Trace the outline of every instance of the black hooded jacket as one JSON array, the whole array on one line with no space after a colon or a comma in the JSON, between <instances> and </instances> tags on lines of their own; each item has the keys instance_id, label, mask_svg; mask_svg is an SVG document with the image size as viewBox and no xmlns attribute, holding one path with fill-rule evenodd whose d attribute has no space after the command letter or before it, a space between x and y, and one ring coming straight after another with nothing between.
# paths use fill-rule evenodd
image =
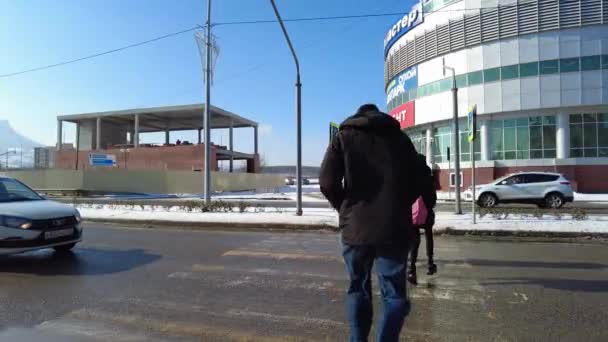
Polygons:
<instances>
[{"instance_id":1,"label":"black hooded jacket","mask_svg":"<svg viewBox=\"0 0 608 342\"><path fill-rule=\"evenodd\" d=\"M412 226L411 213L411 206L421 192L417 183L419 170L416 166L416 151L409 137L400 130L399 123L390 116L381 112L373 104L360 107L356 114L341 123L339 131L328 148L321 167L320 182L321 190L334 208L339 211L339 224L344 242L353 245L374 245L394 243L407 244Z\"/></svg>"}]
</instances>

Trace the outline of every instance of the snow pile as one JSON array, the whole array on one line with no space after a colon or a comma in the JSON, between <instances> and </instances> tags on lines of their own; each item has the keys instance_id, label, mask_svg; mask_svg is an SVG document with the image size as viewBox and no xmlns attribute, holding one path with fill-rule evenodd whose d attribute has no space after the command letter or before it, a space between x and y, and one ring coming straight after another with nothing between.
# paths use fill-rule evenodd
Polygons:
<instances>
[{"instance_id":1,"label":"snow pile","mask_svg":"<svg viewBox=\"0 0 608 342\"><path fill-rule=\"evenodd\" d=\"M169 211L147 210L147 207L142 210L121 208L115 209L111 209L107 207L102 208L78 208L82 216L85 220L119 220L143 222L155 222L198 223L246 224L275 225L279 224L290 225L326 226L337 227L337 216L336 212L325 209L306 209L302 216L295 216L295 209L285 209L265 208L261 211L256 212L257 209L250 208L241 214L236 207L232 213L212 213L186 212L175 209Z\"/></svg>"},{"instance_id":2,"label":"snow pile","mask_svg":"<svg viewBox=\"0 0 608 342\"><path fill-rule=\"evenodd\" d=\"M509 215L506 219L502 218L500 219L492 215L488 215L481 218L477 217L477 224L473 225L471 213L461 215L457 215L452 213L437 213L436 224L437 228L448 228L454 231L486 231L533 232L570 233L596 233L608 234L608 216L589 216L587 220L579 221L573 219L571 215L565 213L560 219L550 214L545 215L541 218L536 218L529 215Z\"/></svg>"},{"instance_id":3,"label":"snow pile","mask_svg":"<svg viewBox=\"0 0 608 342\"><path fill-rule=\"evenodd\" d=\"M589 194L575 193L574 196L575 201L598 202L608 202L608 194Z\"/></svg>"},{"instance_id":4,"label":"snow pile","mask_svg":"<svg viewBox=\"0 0 608 342\"><path fill-rule=\"evenodd\" d=\"M233 208L233 212L211 213L191 212L181 207L164 208L153 206L137 206L133 207L97 205L79 208L83 217L88 220L102 220L140 222L168 222L188 224L258 224L262 226L275 225L293 225L315 227L338 227L338 216L335 211L323 208L315 209L304 209L304 216L295 216L295 209L269 208L247 208L242 214L238 208ZM577 233L608 234L608 216L591 216L585 221L575 221L569 214L564 214L560 219L548 214L540 218L524 215L510 215L505 219L491 215L487 215L477 220L478 224L472 225L472 214L457 215L449 213L439 212L436 218L436 230L448 229L455 231L537 232L560 233Z\"/></svg>"}]
</instances>

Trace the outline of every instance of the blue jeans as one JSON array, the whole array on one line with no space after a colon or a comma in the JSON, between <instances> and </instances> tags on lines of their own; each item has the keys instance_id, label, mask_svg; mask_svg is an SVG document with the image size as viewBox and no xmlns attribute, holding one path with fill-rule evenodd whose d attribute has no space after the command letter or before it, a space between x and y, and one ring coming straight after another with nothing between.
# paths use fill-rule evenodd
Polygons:
<instances>
[{"instance_id":1,"label":"blue jeans","mask_svg":"<svg viewBox=\"0 0 608 342\"><path fill-rule=\"evenodd\" d=\"M373 316L373 311L371 281L371 272L375 260L377 273L383 301L383 315L378 329L377 342L389 342L398 341L401 329L405 318L410 310L410 303L407 298L406 287L406 279L408 247L400 245L370 246L356 246L343 244L343 255L349 275L350 283L347 294L347 314L351 333L350 342L367 342L372 324Z\"/></svg>"}]
</instances>

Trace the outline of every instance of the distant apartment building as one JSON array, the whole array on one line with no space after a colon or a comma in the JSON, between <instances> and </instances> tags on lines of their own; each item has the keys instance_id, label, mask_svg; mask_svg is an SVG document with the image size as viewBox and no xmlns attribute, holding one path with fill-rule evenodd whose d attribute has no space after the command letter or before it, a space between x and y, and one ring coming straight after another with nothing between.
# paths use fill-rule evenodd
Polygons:
<instances>
[{"instance_id":1,"label":"distant apartment building","mask_svg":"<svg viewBox=\"0 0 608 342\"><path fill-rule=\"evenodd\" d=\"M56 147L36 147L34 150L34 168L39 169L53 168L54 166L55 155Z\"/></svg>"}]
</instances>

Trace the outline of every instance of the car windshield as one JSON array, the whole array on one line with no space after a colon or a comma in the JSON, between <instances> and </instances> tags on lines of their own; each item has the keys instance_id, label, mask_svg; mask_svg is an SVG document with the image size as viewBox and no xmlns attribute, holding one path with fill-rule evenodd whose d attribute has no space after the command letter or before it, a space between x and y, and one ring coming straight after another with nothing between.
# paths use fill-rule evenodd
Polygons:
<instances>
[{"instance_id":1,"label":"car windshield","mask_svg":"<svg viewBox=\"0 0 608 342\"><path fill-rule=\"evenodd\" d=\"M515 174L508 174L508 175L501 177L495 180L493 183L497 184L514 175Z\"/></svg>"},{"instance_id":2,"label":"car windshield","mask_svg":"<svg viewBox=\"0 0 608 342\"><path fill-rule=\"evenodd\" d=\"M31 201L36 200L40 200L44 199L35 192L23 184L18 181L12 179L4 178L0 178L0 202Z\"/></svg>"}]
</instances>

